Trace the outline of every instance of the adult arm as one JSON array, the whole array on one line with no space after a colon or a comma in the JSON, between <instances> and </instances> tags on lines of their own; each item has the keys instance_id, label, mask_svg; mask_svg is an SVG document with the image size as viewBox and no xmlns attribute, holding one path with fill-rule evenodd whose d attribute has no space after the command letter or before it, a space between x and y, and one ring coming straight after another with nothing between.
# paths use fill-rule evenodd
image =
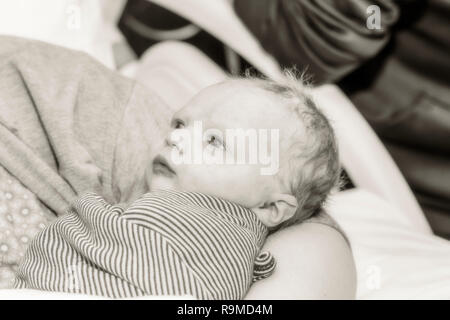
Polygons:
<instances>
[{"instance_id":1,"label":"adult arm","mask_svg":"<svg viewBox=\"0 0 450 320\"><path fill-rule=\"evenodd\" d=\"M314 76L316 82L336 81L352 71L365 61L374 56L383 48L389 38L392 26L398 20L399 10L394 0L359 0L325 1L281 0L233 0L234 8L237 14L261 43L265 50L274 56L282 66L287 67L295 65L300 69L307 69L308 73ZM380 10L380 28L367 28L367 18L373 14L371 10L367 11L371 5L376 5Z\"/></svg>"},{"instance_id":2,"label":"adult arm","mask_svg":"<svg viewBox=\"0 0 450 320\"><path fill-rule=\"evenodd\" d=\"M356 287L356 274L354 262L351 250L344 238L339 232L328 226L315 223L303 223L278 232L268 237L265 248L273 254L278 262L275 272L269 278L256 282L247 294L246 299L355 299Z\"/></svg>"}]
</instances>

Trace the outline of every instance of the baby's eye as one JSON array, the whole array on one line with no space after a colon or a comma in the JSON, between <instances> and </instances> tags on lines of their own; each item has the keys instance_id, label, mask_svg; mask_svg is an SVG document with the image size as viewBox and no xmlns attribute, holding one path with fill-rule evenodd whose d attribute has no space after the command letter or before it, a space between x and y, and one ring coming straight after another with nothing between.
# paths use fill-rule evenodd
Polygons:
<instances>
[{"instance_id":1,"label":"baby's eye","mask_svg":"<svg viewBox=\"0 0 450 320\"><path fill-rule=\"evenodd\" d=\"M224 145L222 141L217 137L213 135L211 135L207 140L207 142L208 144L218 148L220 148L224 147Z\"/></svg>"},{"instance_id":2,"label":"baby's eye","mask_svg":"<svg viewBox=\"0 0 450 320\"><path fill-rule=\"evenodd\" d=\"M179 119L174 119L172 122L172 127L176 129L181 129L185 127L185 125L183 121Z\"/></svg>"}]
</instances>

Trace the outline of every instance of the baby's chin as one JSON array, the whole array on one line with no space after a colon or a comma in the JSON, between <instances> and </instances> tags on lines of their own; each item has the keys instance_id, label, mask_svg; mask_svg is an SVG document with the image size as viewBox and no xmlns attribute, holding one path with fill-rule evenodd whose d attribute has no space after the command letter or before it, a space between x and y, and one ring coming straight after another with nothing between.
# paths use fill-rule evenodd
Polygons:
<instances>
[{"instance_id":1,"label":"baby's chin","mask_svg":"<svg viewBox=\"0 0 450 320\"><path fill-rule=\"evenodd\" d=\"M161 190L179 190L178 186L177 185L173 179L160 175L153 175L149 184L149 187L150 191Z\"/></svg>"},{"instance_id":2,"label":"baby's chin","mask_svg":"<svg viewBox=\"0 0 450 320\"><path fill-rule=\"evenodd\" d=\"M249 199L248 196L242 196L248 193L243 192L236 193L234 189L233 191L227 189L221 188L217 185L214 190L198 188L192 189L188 187L179 184L176 177L169 177L165 175L159 174L153 174L151 178L148 186L150 192L158 190L167 190L191 192L198 192L206 194L230 201L242 206L249 208L253 207L256 199ZM192 186L190 183L188 186Z\"/></svg>"}]
</instances>

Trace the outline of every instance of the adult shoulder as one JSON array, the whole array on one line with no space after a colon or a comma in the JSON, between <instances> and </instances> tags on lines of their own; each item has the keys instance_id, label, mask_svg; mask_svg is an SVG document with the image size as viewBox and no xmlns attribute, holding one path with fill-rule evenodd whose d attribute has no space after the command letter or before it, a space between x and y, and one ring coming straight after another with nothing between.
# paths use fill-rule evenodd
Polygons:
<instances>
[{"instance_id":1,"label":"adult shoulder","mask_svg":"<svg viewBox=\"0 0 450 320\"><path fill-rule=\"evenodd\" d=\"M280 231L268 237L264 250L271 251L277 261L277 267L273 275L267 279L259 281L251 287L246 299L354 299L356 292L356 270L351 249L343 235L336 229L320 223L303 223Z\"/></svg>"}]
</instances>

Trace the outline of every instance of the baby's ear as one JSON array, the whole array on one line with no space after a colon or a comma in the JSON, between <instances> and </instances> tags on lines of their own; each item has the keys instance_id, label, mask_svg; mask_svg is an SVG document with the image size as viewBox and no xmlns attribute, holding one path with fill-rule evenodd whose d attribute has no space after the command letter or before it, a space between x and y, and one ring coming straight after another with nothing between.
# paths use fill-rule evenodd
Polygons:
<instances>
[{"instance_id":1,"label":"baby's ear","mask_svg":"<svg viewBox=\"0 0 450 320\"><path fill-rule=\"evenodd\" d=\"M287 194L276 193L271 195L270 200L261 206L252 209L255 213L262 223L268 227L274 227L289 219L293 217L298 207L298 204L296 199L293 195Z\"/></svg>"}]
</instances>

